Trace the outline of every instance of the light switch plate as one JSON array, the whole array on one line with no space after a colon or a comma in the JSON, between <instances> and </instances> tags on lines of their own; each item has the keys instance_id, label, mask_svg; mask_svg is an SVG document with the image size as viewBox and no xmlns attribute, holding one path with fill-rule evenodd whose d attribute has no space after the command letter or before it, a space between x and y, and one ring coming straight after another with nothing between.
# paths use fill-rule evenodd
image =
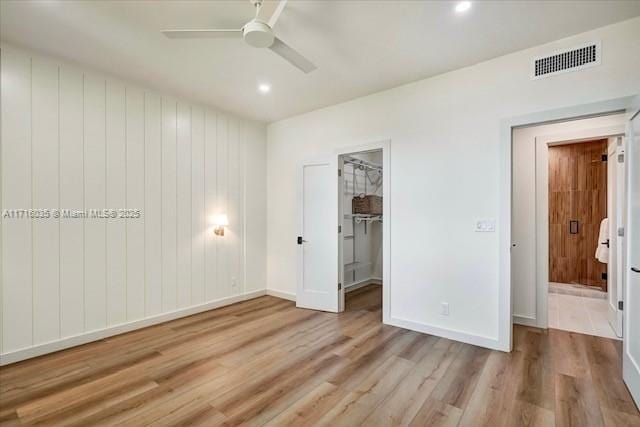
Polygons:
<instances>
[{"instance_id":1,"label":"light switch plate","mask_svg":"<svg viewBox=\"0 0 640 427\"><path fill-rule=\"evenodd\" d=\"M479 220L476 220L475 231L478 232L495 232L496 225L496 221L493 219L483 219Z\"/></svg>"}]
</instances>

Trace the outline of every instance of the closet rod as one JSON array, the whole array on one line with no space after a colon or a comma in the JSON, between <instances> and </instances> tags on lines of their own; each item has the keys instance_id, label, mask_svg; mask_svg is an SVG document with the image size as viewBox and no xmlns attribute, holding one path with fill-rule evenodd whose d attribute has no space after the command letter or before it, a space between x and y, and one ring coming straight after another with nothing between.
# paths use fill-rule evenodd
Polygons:
<instances>
[{"instance_id":1,"label":"closet rod","mask_svg":"<svg viewBox=\"0 0 640 427\"><path fill-rule=\"evenodd\" d=\"M362 166L371 169L378 170L382 170L382 167L374 163L359 159L358 159L348 158L350 159L345 159L344 162L358 166Z\"/></svg>"}]
</instances>

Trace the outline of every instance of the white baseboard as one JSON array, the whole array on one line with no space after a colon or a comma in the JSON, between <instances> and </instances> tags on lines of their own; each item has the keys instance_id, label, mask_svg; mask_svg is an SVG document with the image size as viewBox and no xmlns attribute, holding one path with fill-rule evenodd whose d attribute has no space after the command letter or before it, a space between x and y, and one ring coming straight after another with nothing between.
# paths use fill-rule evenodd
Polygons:
<instances>
[{"instance_id":1,"label":"white baseboard","mask_svg":"<svg viewBox=\"0 0 640 427\"><path fill-rule=\"evenodd\" d=\"M296 294L287 292L268 289L266 290L266 295L270 295L271 296L288 300L295 302L296 300Z\"/></svg>"},{"instance_id":2,"label":"white baseboard","mask_svg":"<svg viewBox=\"0 0 640 427\"><path fill-rule=\"evenodd\" d=\"M380 285L382 284L382 280L377 278L366 278L368 279L361 280L345 286L345 292L350 292L368 285L371 284L376 284Z\"/></svg>"},{"instance_id":3,"label":"white baseboard","mask_svg":"<svg viewBox=\"0 0 640 427\"><path fill-rule=\"evenodd\" d=\"M394 326L436 336L491 349L508 352L510 350L501 347L498 339L478 335L474 335L454 330L446 329L408 320L391 317L389 317L387 324Z\"/></svg>"},{"instance_id":4,"label":"white baseboard","mask_svg":"<svg viewBox=\"0 0 640 427\"><path fill-rule=\"evenodd\" d=\"M156 315L151 317L124 323L97 330L92 331L46 343L41 344L31 347L0 354L0 366L6 365L20 361L76 346L150 326L232 304L266 295L266 290L259 290L216 300L190 307Z\"/></svg>"}]
</instances>

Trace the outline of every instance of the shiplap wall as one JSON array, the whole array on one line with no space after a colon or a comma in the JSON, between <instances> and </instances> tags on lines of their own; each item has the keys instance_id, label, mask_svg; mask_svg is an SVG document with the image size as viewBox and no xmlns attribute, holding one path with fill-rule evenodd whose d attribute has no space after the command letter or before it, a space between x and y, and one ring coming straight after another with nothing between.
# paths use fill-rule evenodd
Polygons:
<instances>
[{"instance_id":1,"label":"shiplap wall","mask_svg":"<svg viewBox=\"0 0 640 427\"><path fill-rule=\"evenodd\" d=\"M265 288L265 150L266 132L263 125L159 94L50 58L5 45L2 46L2 133L1 168L3 210L31 208L56 209L126 208L142 210L141 219L30 219L2 218L2 354L8 353L210 302L240 295ZM230 224L223 239L212 234L210 219L216 213L227 213ZM245 275L245 265L250 264L252 272Z\"/></svg>"}]
</instances>

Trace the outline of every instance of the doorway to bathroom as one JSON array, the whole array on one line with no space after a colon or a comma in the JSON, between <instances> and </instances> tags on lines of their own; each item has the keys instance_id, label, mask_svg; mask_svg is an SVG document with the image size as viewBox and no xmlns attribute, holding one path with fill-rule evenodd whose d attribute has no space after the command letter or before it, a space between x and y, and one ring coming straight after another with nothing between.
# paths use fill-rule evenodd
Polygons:
<instances>
[{"instance_id":1,"label":"doorway to bathroom","mask_svg":"<svg viewBox=\"0 0 640 427\"><path fill-rule=\"evenodd\" d=\"M609 179L608 170L615 170L615 166L609 167L609 144L614 152L612 159L615 163L616 138L600 138L578 142L559 142L548 145L548 193L549 277L548 315L550 327L608 337L615 337L615 332L607 317L607 298L611 239L609 233L609 215L615 214L615 208L607 203L609 194L615 191L615 179Z\"/></svg>"},{"instance_id":2,"label":"doorway to bathroom","mask_svg":"<svg viewBox=\"0 0 640 427\"><path fill-rule=\"evenodd\" d=\"M514 289L514 322L534 326L558 329L611 338L622 338L622 313L621 309L623 278L623 238L618 236L618 226L624 223L624 148L625 114L610 114L601 116L515 129L513 136L513 229L512 266Z\"/></svg>"}]
</instances>

